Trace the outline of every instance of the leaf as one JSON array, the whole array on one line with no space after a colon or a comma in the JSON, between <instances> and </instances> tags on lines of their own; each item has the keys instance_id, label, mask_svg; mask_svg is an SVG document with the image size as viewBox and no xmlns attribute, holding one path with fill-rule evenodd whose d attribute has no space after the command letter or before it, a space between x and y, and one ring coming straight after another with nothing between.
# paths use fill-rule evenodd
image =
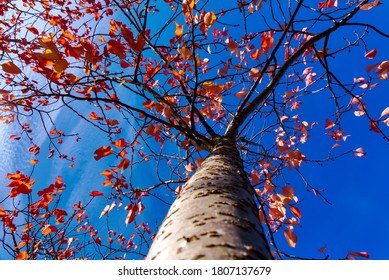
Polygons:
<instances>
[{"instance_id":1,"label":"leaf","mask_svg":"<svg viewBox=\"0 0 389 280\"><path fill-rule=\"evenodd\" d=\"M190 164L185 165L185 170L187 175L194 171L196 168L196 166L192 163L188 163Z\"/></svg>"},{"instance_id":2,"label":"leaf","mask_svg":"<svg viewBox=\"0 0 389 280\"><path fill-rule=\"evenodd\" d=\"M119 42L115 40L111 39L112 40L109 40L107 44L108 48L108 49L111 53L116 55L117 56L121 59L125 59L126 58L126 54L124 48L124 46Z\"/></svg>"},{"instance_id":3,"label":"leaf","mask_svg":"<svg viewBox=\"0 0 389 280\"><path fill-rule=\"evenodd\" d=\"M12 62L10 61L2 64L2 68L4 72L15 75L22 73L22 70Z\"/></svg>"},{"instance_id":4,"label":"leaf","mask_svg":"<svg viewBox=\"0 0 389 280\"><path fill-rule=\"evenodd\" d=\"M325 129L329 129L335 126L335 124L333 123L331 119L327 118L326 121Z\"/></svg>"},{"instance_id":5,"label":"leaf","mask_svg":"<svg viewBox=\"0 0 389 280\"><path fill-rule=\"evenodd\" d=\"M33 26L30 26L26 27L26 29L33 33L35 35L39 35L39 31Z\"/></svg>"},{"instance_id":6,"label":"leaf","mask_svg":"<svg viewBox=\"0 0 389 280\"><path fill-rule=\"evenodd\" d=\"M18 260L24 260L28 258L29 257L26 251L23 251L19 252L15 259Z\"/></svg>"},{"instance_id":7,"label":"leaf","mask_svg":"<svg viewBox=\"0 0 389 280\"><path fill-rule=\"evenodd\" d=\"M135 218L136 214L137 210L138 212L138 208L137 204L130 204L124 209L129 211L128 212L128 213L125 220L125 224L127 225L133 222Z\"/></svg>"},{"instance_id":8,"label":"leaf","mask_svg":"<svg viewBox=\"0 0 389 280\"><path fill-rule=\"evenodd\" d=\"M364 152L362 147L359 147L361 148L356 148L358 149L354 150L354 155L358 157L362 157L366 155L366 152Z\"/></svg>"},{"instance_id":9,"label":"leaf","mask_svg":"<svg viewBox=\"0 0 389 280\"><path fill-rule=\"evenodd\" d=\"M90 112L90 120L103 120L103 118L98 116L99 115L95 112Z\"/></svg>"},{"instance_id":10,"label":"leaf","mask_svg":"<svg viewBox=\"0 0 389 280\"><path fill-rule=\"evenodd\" d=\"M365 258L369 258L370 260L370 257L368 253L366 252L348 252L349 255L354 256Z\"/></svg>"},{"instance_id":11,"label":"leaf","mask_svg":"<svg viewBox=\"0 0 389 280\"><path fill-rule=\"evenodd\" d=\"M93 197L100 196L104 196L104 194L103 193L96 190L93 190L89 195Z\"/></svg>"},{"instance_id":12,"label":"leaf","mask_svg":"<svg viewBox=\"0 0 389 280\"><path fill-rule=\"evenodd\" d=\"M181 25L175 21L174 22L176 26L175 35L178 37L182 36L183 32L183 25Z\"/></svg>"},{"instance_id":13,"label":"leaf","mask_svg":"<svg viewBox=\"0 0 389 280\"><path fill-rule=\"evenodd\" d=\"M301 214L300 210L296 207L291 205L289 205L291 212L299 219L301 218Z\"/></svg>"},{"instance_id":14,"label":"leaf","mask_svg":"<svg viewBox=\"0 0 389 280\"><path fill-rule=\"evenodd\" d=\"M123 171L128 168L130 164L130 160L126 158L123 158L117 167L121 169L123 170L121 171Z\"/></svg>"},{"instance_id":15,"label":"leaf","mask_svg":"<svg viewBox=\"0 0 389 280\"><path fill-rule=\"evenodd\" d=\"M46 225L42 230L42 234L46 236L47 235L51 233L58 232L58 230L55 226L51 225Z\"/></svg>"},{"instance_id":16,"label":"leaf","mask_svg":"<svg viewBox=\"0 0 389 280\"><path fill-rule=\"evenodd\" d=\"M209 12L205 14L204 18L204 22L205 26L207 29L211 27L216 21L216 16L213 11L211 12Z\"/></svg>"},{"instance_id":17,"label":"leaf","mask_svg":"<svg viewBox=\"0 0 389 280\"><path fill-rule=\"evenodd\" d=\"M381 133L381 132L376 121L372 120L370 122L370 129L375 132L380 133Z\"/></svg>"},{"instance_id":18,"label":"leaf","mask_svg":"<svg viewBox=\"0 0 389 280\"><path fill-rule=\"evenodd\" d=\"M369 59L373 59L377 54L377 50L375 49L372 50L366 54L365 53L365 57Z\"/></svg>"},{"instance_id":19,"label":"leaf","mask_svg":"<svg viewBox=\"0 0 389 280\"><path fill-rule=\"evenodd\" d=\"M228 46L231 52L231 54L238 51L238 45L231 37L227 39L226 42L227 44L228 42Z\"/></svg>"},{"instance_id":20,"label":"leaf","mask_svg":"<svg viewBox=\"0 0 389 280\"><path fill-rule=\"evenodd\" d=\"M389 65L389 61L384 61L380 63L376 70L376 73L379 74L380 74L379 79L383 80L387 80L388 79Z\"/></svg>"},{"instance_id":21,"label":"leaf","mask_svg":"<svg viewBox=\"0 0 389 280\"><path fill-rule=\"evenodd\" d=\"M234 96L241 99L245 97L246 95L246 88L243 88L242 90L234 94Z\"/></svg>"},{"instance_id":22,"label":"leaf","mask_svg":"<svg viewBox=\"0 0 389 280\"><path fill-rule=\"evenodd\" d=\"M109 156L113 151L111 146L103 146L99 148L93 153L96 155L94 158L96 161L102 158L103 157Z\"/></svg>"},{"instance_id":23,"label":"leaf","mask_svg":"<svg viewBox=\"0 0 389 280\"><path fill-rule=\"evenodd\" d=\"M65 59L61 59L57 61L56 61L53 67L54 72L57 73L61 74L62 73L66 70L69 65L69 62Z\"/></svg>"},{"instance_id":24,"label":"leaf","mask_svg":"<svg viewBox=\"0 0 389 280\"><path fill-rule=\"evenodd\" d=\"M324 246L318 250L318 252L323 253L324 253L325 249L326 251L327 245Z\"/></svg>"},{"instance_id":25,"label":"leaf","mask_svg":"<svg viewBox=\"0 0 389 280\"><path fill-rule=\"evenodd\" d=\"M293 231L293 227L291 226L290 225L288 229L284 231L284 235L289 246L294 248L296 246L297 240L297 236Z\"/></svg>"},{"instance_id":26,"label":"leaf","mask_svg":"<svg viewBox=\"0 0 389 280\"><path fill-rule=\"evenodd\" d=\"M128 146L128 143L122 138L121 138L117 140L112 143L119 149L122 149Z\"/></svg>"},{"instance_id":27,"label":"leaf","mask_svg":"<svg viewBox=\"0 0 389 280\"><path fill-rule=\"evenodd\" d=\"M381 119L384 115L385 116L389 114L389 107L388 107L386 108L382 111L380 118L381 116Z\"/></svg>"},{"instance_id":28,"label":"leaf","mask_svg":"<svg viewBox=\"0 0 389 280\"><path fill-rule=\"evenodd\" d=\"M379 1L381 0L374 0L376 1L372 2L362 5L361 10L365 10L366 11L376 7L380 5L381 4L383 4Z\"/></svg>"}]
</instances>

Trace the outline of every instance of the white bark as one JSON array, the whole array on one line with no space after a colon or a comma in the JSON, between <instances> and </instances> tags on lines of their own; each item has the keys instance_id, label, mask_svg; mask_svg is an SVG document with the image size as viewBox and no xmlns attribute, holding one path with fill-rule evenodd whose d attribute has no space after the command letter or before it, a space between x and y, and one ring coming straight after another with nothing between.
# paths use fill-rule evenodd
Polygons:
<instances>
[{"instance_id":1,"label":"white bark","mask_svg":"<svg viewBox=\"0 0 389 280\"><path fill-rule=\"evenodd\" d=\"M272 258L258 215L258 209L254 201L254 194L251 186L243 169L241 159L237 149L226 141L216 147L182 189L181 193L171 207L156 236L146 259L268 259Z\"/></svg>"}]
</instances>

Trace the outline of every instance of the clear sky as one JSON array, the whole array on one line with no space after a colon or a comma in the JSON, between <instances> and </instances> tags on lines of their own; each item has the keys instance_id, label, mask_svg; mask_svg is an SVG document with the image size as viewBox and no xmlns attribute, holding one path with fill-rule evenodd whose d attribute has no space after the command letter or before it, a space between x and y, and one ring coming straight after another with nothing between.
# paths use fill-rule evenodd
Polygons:
<instances>
[{"instance_id":1,"label":"clear sky","mask_svg":"<svg viewBox=\"0 0 389 280\"><path fill-rule=\"evenodd\" d=\"M387 215L387 198L389 194L386 161L389 156L389 146L380 135L369 130L369 123L364 117L359 118L349 114L344 121L344 129L349 137L335 152L340 152L363 147L366 155L360 158L349 154L335 161L327 162L320 166L313 164L302 165L301 170L318 189L326 189L323 193L331 205L307 190L301 180L296 180L295 189L300 201L298 206L302 213L301 226L295 228L298 239L296 248L289 248L282 233L276 235L278 245L289 254L309 258L322 258L323 254L317 251L327 245L325 252L332 259L344 258L349 251L366 251L372 259L389 259L389 226ZM62 110L57 118L60 127L70 132L79 132L82 140L76 144L72 141L65 141L61 149L77 156L76 168L70 170L68 162L56 159L45 161L46 151L42 152L40 164L36 168L33 175L37 186L47 187L58 175L62 175L68 187L68 203L66 207L70 209L76 198L87 196L94 189L101 191L104 178L98 174L115 162L93 160L93 152L100 146L106 143L106 139L101 133L66 110ZM12 125L6 126L0 123L0 158L2 163L0 167L0 198L10 191L5 187L9 182L4 178L8 172L13 172L18 169L28 173L31 168L29 163L30 155L25 152L28 146L27 142L9 142L8 137L16 131ZM378 54L373 61L364 58L364 52L360 49L338 63L333 63L333 70L352 82L354 78L366 76L364 69L367 65L389 59L388 39L384 40L372 33L367 37L369 46L378 49ZM317 121L319 126L324 127L326 117L333 112L333 108L322 107L321 96L315 96L303 103L300 110L308 122ZM389 81L381 81L380 86L374 89L367 99L368 108L377 119L382 110L389 106ZM308 142L304 145L305 153L313 157L322 158L335 142L323 135L322 130L317 132L313 131ZM138 217L147 221L154 231L157 224L161 222L168 207L157 199L143 200L146 205L144 216ZM379 7L363 14L359 19L387 30L389 6L385 3ZM133 178L135 185L146 186L155 182L156 178L152 169L138 171ZM101 199L101 203L95 203L89 211L99 230L104 231L105 221L97 219L105 205L104 199L96 198L96 202ZM125 212L117 214L118 228L130 235L132 228L124 225ZM44 148L48 143L43 134L36 141ZM131 139L133 131L129 128L122 133ZM31 119L31 126L37 125L39 119ZM340 38L344 32L353 31L346 28L338 34ZM166 194L166 201L172 201L171 194ZM0 249L0 259L6 257ZM89 113L90 107L81 109ZM387 133L389 128L382 128Z\"/></svg>"}]
</instances>

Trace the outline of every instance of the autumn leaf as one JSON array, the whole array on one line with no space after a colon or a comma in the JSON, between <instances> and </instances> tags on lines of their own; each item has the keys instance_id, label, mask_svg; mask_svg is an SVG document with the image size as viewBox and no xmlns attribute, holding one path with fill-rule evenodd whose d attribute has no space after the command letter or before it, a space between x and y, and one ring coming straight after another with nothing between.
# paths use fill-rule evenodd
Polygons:
<instances>
[{"instance_id":1,"label":"autumn leaf","mask_svg":"<svg viewBox=\"0 0 389 280\"><path fill-rule=\"evenodd\" d=\"M112 40L109 40L107 44L108 48L108 49L111 53L116 55L117 56L121 59L125 59L126 58L126 54L124 48L124 46L119 42L115 40L111 39Z\"/></svg>"},{"instance_id":2,"label":"autumn leaf","mask_svg":"<svg viewBox=\"0 0 389 280\"><path fill-rule=\"evenodd\" d=\"M389 61L382 61L378 66L376 70L376 73L379 74L379 79L383 80L387 80L388 79L389 65Z\"/></svg>"},{"instance_id":3,"label":"autumn leaf","mask_svg":"<svg viewBox=\"0 0 389 280\"><path fill-rule=\"evenodd\" d=\"M289 246L294 248L296 246L297 240L297 236L293 231L293 227L291 226L289 226L287 230L284 230L284 235Z\"/></svg>"},{"instance_id":4,"label":"autumn leaf","mask_svg":"<svg viewBox=\"0 0 389 280\"><path fill-rule=\"evenodd\" d=\"M325 129L329 129L334 127L335 125L332 121L331 119L327 118L326 121Z\"/></svg>"},{"instance_id":5,"label":"autumn leaf","mask_svg":"<svg viewBox=\"0 0 389 280\"><path fill-rule=\"evenodd\" d=\"M93 197L100 196L104 196L104 194L103 193L96 190L93 190L89 195Z\"/></svg>"},{"instance_id":6,"label":"autumn leaf","mask_svg":"<svg viewBox=\"0 0 389 280\"><path fill-rule=\"evenodd\" d=\"M121 169L123 170L121 171L123 171L128 168L130 164L130 160L126 158L123 158L117 167Z\"/></svg>"},{"instance_id":7,"label":"autumn leaf","mask_svg":"<svg viewBox=\"0 0 389 280\"><path fill-rule=\"evenodd\" d=\"M358 149L354 150L354 155L357 157L362 157L366 155L366 152L363 151L363 148L359 147L361 148L356 148Z\"/></svg>"},{"instance_id":8,"label":"autumn leaf","mask_svg":"<svg viewBox=\"0 0 389 280\"><path fill-rule=\"evenodd\" d=\"M126 139L121 138L117 140L112 143L119 149L122 149L128 146L128 143L124 140Z\"/></svg>"},{"instance_id":9,"label":"autumn leaf","mask_svg":"<svg viewBox=\"0 0 389 280\"><path fill-rule=\"evenodd\" d=\"M291 205L289 205L291 212L299 219L301 218L301 214L300 210L296 207Z\"/></svg>"},{"instance_id":10,"label":"autumn leaf","mask_svg":"<svg viewBox=\"0 0 389 280\"><path fill-rule=\"evenodd\" d=\"M383 3L379 1L381 0L373 0L375 1L362 5L361 10L365 10L366 11L376 7L382 4Z\"/></svg>"},{"instance_id":11,"label":"autumn leaf","mask_svg":"<svg viewBox=\"0 0 389 280\"><path fill-rule=\"evenodd\" d=\"M136 214L137 210L138 212L138 208L137 204L130 204L124 209L129 211L128 212L128 213L125 220L125 224L127 225L133 222L135 218Z\"/></svg>"},{"instance_id":12,"label":"autumn leaf","mask_svg":"<svg viewBox=\"0 0 389 280\"><path fill-rule=\"evenodd\" d=\"M175 35L178 37L182 36L183 32L183 25L180 25L178 22L174 21L174 22L176 26Z\"/></svg>"},{"instance_id":13,"label":"autumn leaf","mask_svg":"<svg viewBox=\"0 0 389 280\"><path fill-rule=\"evenodd\" d=\"M2 68L5 73L16 75L22 73L22 70L12 62L10 61L2 64Z\"/></svg>"},{"instance_id":14,"label":"autumn leaf","mask_svg":"<svg viewBox=\"0 0 389 280\"><path fill-rule=\"evenodd\" d=\"M204 19L204 23L206 28L209 29L216 21L216 16L213 11L211 12L209 12L205 14Z\"/></svg>"},{"instance_id":15,"label":"autumn leaf","mask_svg":"<svg viewBox=\"0 0 389 280\"><path fill-rule=\"evenodd\" d=\"M94 156L94 158L96 161L101 159L103 157L109 156L113 151L111 146L103 146L99 148L93 153L97 156Z\"/></svg>"},{"instance_id":16,"label":"autumn leaf","mask_svg":"<svg viewBox=\"0 0 389 280\"><path fill-rule=\"evenodd\" d=\"M370 122L370 129L375 132L380 133L381 133L381 132L376 121L372 120Z\"/></svg>"},{"instance_id":17,"label":"autumn leaf","mask_svg":"<svg viewBox=\"0 0 389 280\"><path fill-rule=\"evenodd\" d=\"M15 259L18 260L24 260L28 258L29 257L26 251L23 251L19 252Z\"/></svg>"},{"instance_id":18,"label":"autumn leaf","mask_svg":"<svg viewBox=\"0 0 389 280\"><path fill-rule=\"evenodd\" d=\"M353 256L359 257L366 258L370 259L370 257L368 253L366 252L348 252L348 255Z\"/></svg>"},{"instance_id":19,"label":"autumn leaf","mask_svg":"<svg viewBox=\"0 0 389 280\"><path fill-rule=\"evenodd\" d=\"M365 54L365 57L369 59L373 59L377 54L377 50L375 49L372 50Z\"/></svg>"},{"instance_id":20,"label":"autumn leaf","mask_svg":"<svg viewBox=\"0 0 389 280\"><path fill-rule=\"evenodd\" d=\"M55 226L51 225L46 225L42 230L42 234L46 236L47 235L51 233L58 232L58 230Z\"/></svg>"},{"instance_id":21,"label":"autumn leaf","mask_svg":"<svg viewBox=\"0 0 389 280\"><path fill-rule=\"evenodd\" d=\"M196 168L196 166L192 163L187 163L189 164L185 165L185 170L187 175L194 171Z\"/></svg>"}]
</instances>

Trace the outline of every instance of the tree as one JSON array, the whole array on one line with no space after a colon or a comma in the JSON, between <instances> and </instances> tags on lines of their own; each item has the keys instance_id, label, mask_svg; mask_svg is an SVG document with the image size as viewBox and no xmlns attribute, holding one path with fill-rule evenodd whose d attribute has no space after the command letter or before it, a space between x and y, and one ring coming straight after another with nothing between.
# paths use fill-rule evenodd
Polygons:
<instances>
[{"instance_id":1,"label":"tree","mask_svg":"<svg viewBox=\"0 0 389 280\"><path fill-rule=\"evenodd\" d=\"M358 157L365 156L362 147L338 153L336 149L348 139L343 125L350 114L367 119L372 132L380 134L387 142L388 108L379 113L368 110L368 95L387 77L389 61L377 61L354 71L360 78L338 72L336 67L348 55L375 59L378 49L370 47L371 33L388 38L378 27L360 20L359 15L380 9L381 1L270 1L258 0L225 2L222 7L209 1L183 0L88 1L64 0L35 1L29 0L22 3L9 1L1 7L1 53L1 122L20 130L9 139L26 146L31 157L30 166L7 172L8 192L1 201L0 212L3 227L1 243L10 256L17 259L54 258L122 258L131 253L152 259L267 259L287 257L277 244L275 234L282 233L292 248L298 240L293 228L300 224L301 212L292 182L297 177L304 181L308 190L328 202L323 191L313 186L306 178L301 166L308 164L317 165L351 153ZM37 187L33 175L47 167L47 163L69 162L70 169L83 169L77 154L86 153L85 142L94 152L94 161L105 164L95 175L101 173L103 189L88 190L90 197L67 197L64 176L58 174L48 187ZM326 157L318 159L304 151L311 135L324 135L332 145ZM150 221L142 218L143 210L155 207L154 212L163 211L163 204L173 203L156 236L150 232ZM313 102L329 108L325 115L313 115L317 119L309 120L300 112L302 106ZM78 122L87 123L96 133L94 139L85 139L84 131L76 131ZM132 234L123 234L117 224L118 213L125 213L124 223L132 229ZM93 205L98 205L100 220L93 219ZM367 257L365 252L356 252L348 257ZM147 177L155 177L158 181L151 183ZM87 174L96 170L82 170Z\"/></svg>"}]
</instances>

